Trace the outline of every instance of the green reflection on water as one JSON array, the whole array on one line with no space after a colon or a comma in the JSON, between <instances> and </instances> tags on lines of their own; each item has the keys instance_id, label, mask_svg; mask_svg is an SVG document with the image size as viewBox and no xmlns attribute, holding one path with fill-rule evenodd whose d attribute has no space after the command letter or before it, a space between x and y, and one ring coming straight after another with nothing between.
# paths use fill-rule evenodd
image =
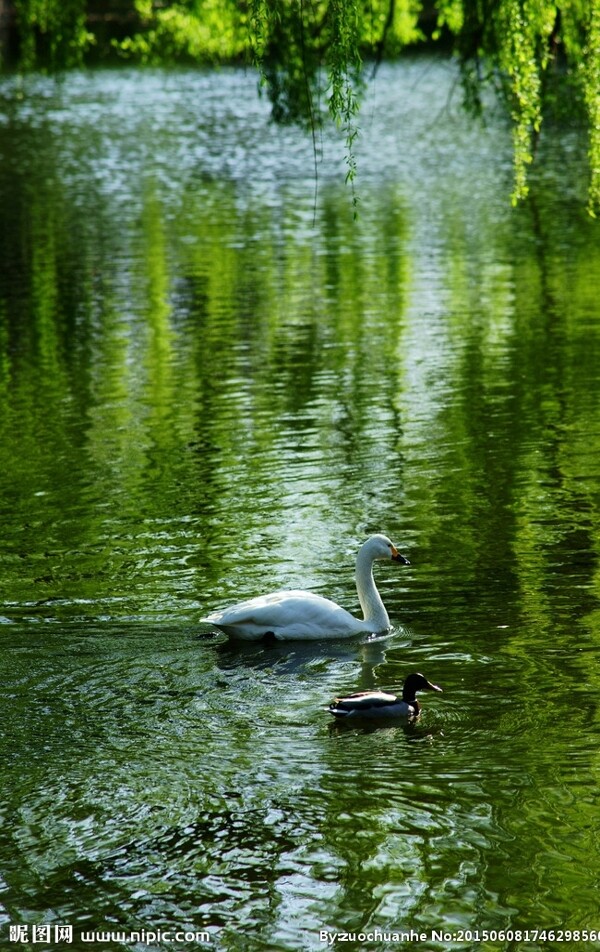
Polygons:
<instances>
[{"instance_id":1,"label":"green reflection on water","mask_svg":"<svg viewBox=\"0 0 600 952\"><path fill-rule=\"evenodd\" d=\"M222 949L319 947L318 929L597 928L597 727L599 408L598 238L592 224L539 199L512 217L490 202L467 207L447 168L432 204L391 177L366 181L361 219L354 223L345 193L324 184L313 228L313 191L287 178L269 194L247 194L238 180L189 172L174 135L156 129L149 123L121 133L125 154L146 142L154 157L147 174L111 164L119 188L104 188L97 163L108 147L84 112L57 132L47 117L0 128L5 164L0 178L6 219L0 294L0 499L3 523L2 812L0 922L118 923L128 927L207 926ZM378 581L397 631L381 645L232 647L198 628L198 617L219 604L277 586L312 587L354 609L353 557L365 533L383 528L412 560L402 572L379 568ZM398 689L409 669L420 669L445 687L414 728L338 731L327 724L326 704L337 692L374 686ZM146 116L131 75L123 87ZM476 174L466 151L461 179Z\"/></svg>"}]
</instances>

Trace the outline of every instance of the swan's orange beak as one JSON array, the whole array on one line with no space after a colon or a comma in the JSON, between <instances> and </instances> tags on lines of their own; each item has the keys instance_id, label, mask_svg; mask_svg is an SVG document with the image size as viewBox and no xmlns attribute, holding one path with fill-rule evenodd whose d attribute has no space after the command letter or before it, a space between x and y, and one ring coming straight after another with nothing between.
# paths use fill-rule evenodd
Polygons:
<instances>
[{"instance_id":1,"label":"swan's orange beak","mask_svg":"<svg viewBox=\"0 0 600 952\"><path fill-rule=\"evenodd\" d=\"M410 565L409 560L405 557L397 550L395 546L392 546L392 557L391 555L392 560L400 563L406 565Z\"/></svg>"}]
</instances>

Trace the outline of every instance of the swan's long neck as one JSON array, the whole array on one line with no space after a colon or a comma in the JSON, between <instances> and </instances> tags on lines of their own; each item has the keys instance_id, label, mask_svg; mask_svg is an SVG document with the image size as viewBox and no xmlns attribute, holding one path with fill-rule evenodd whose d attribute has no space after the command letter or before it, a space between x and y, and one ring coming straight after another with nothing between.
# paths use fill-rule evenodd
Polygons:
<instances>
[{"instance_id":1,"label":"swan's long neck","mask_svg":"<svg viewBox=\"0 0 600 952\"><path fill-rule=\"evenodd\" d=\"M388 628L390 624L388 615L375 583L373 575L373 559L368 551L363 547L358 554L356 564L356 584L359 601L363 612L364 619L375 633Z\"/></svg>"}]
</instances>

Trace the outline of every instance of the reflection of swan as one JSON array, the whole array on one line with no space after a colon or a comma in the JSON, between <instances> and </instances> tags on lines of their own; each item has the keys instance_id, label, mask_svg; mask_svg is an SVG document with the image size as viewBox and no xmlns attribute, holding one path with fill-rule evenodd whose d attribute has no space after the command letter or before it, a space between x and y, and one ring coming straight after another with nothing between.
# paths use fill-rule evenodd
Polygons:
<instances>
[{"instance_id":1,"label":"reflection of swan","mask_svg":"<svg viewBox=\"0 0 600 952\"><path fill-rule=\"evenodd\" d=\"M426 690L441 692L442 688L431 683L421 674L413 673L406 678L403 688L402 698L379 691L367 691L355 693L341 698L336 698L328 709L331 714L338 718L359 717L401 717L408 718L418 716L421 709L416 696L417 691Z\"/></svg>"},{"instance_id":2,"label":"reflection of swan","mask_svg":"<svg viewBox=\"0 0 600 952\"><path fill-rule=\"evenodd\" d=\"M298 639L311 640L346 637L362 633L375 633L385 631L390 627L389 618L373 579L372 564L376 559L389 559L404 564L410 564L386 536L378 534L367 540L359 550L356 562L356 586L364 620L358 619L332 601L310 592L298 590L281 591L261 596L242 602L222 611L217 611L202 620L211 624L234 637L246 640L257 640L269 635L278 640Z\"/></svg>"}]
</instances>

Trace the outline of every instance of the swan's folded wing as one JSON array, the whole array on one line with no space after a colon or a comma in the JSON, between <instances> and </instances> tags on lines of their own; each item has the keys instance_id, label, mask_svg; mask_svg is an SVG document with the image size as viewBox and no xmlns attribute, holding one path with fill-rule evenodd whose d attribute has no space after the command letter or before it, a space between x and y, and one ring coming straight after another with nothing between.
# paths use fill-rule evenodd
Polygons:
<instances>
[{"instance_id":1,"label":"swan's folded wing","mask_svg":"<svg viewBox=\"0 0 600 952\"><path fill-rule=\"evenodd\" d=\"M270 632L280 640L296 638L315 639L357 633L365 630L364 624L332 601L314 593L298 590L276 592L254 598L234 605L222 611L212 613L203 620L235 636L247 639L257 639Z\"/></svg>"}]
</instances>

